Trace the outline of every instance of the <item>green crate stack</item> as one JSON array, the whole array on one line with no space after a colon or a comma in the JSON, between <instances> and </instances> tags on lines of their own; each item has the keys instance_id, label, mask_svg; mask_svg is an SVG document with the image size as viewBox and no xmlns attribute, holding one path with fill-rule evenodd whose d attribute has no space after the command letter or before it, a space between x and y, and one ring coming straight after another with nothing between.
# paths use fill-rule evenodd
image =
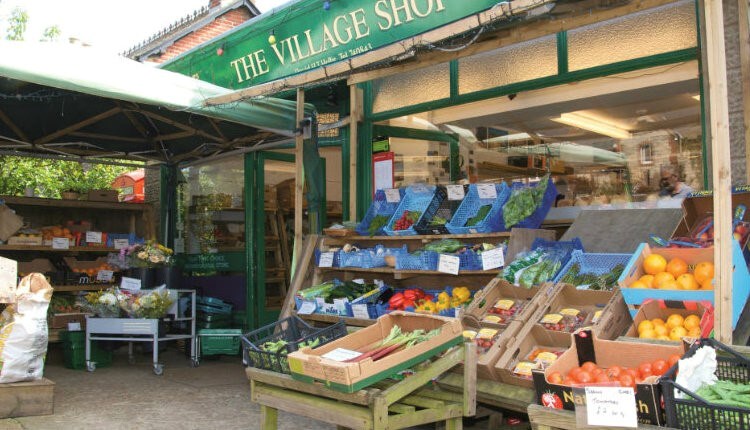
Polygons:
<instances>
[{"instance_id":1,"label":"green crate stack","mask_svg":"<svg viewBox=\"0 0 750 430\"><path fill-rule=\"evenodd\" d=\"M229 355L239 355L242 331L239 329L201 329L198 334L200 338L201 356L220 355L218 354Z\"/></svg>"},{"instance_id":2,"label":"green crate stack","mask_svg":"<svg viewBox=\"0 0 750 430\"><path fill-rule=\"evenodd\" d=\"M64 362L65 367L70 369L81 370L86 368L85 355L85 332L81 331L63 331L59 334L63 344ZM97 368L110 366L112 362L112 352L104 349L100 347L97 341L91 341L91 361L96 363Z\"/></svg>"}]
</instances>

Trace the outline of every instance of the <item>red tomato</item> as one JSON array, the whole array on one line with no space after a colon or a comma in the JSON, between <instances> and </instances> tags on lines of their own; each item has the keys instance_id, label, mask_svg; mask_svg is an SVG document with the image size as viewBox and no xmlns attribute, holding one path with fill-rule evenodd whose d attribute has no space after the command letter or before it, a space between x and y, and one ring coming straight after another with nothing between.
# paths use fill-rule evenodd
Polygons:
<instances>
[{"instance_id":1,"label":"red tomato","mask_svg":"<svg viewBox=\"0 0 750 430\"><path fill-rule=\"evenodd\" d=\"M582 371L580 371L577 376L576 381L582 384L586 384L589 383L593 381L593 377L590 372Z\"/></svg>"},{"instance_id":2,"label":"red tomato","mask_svg":"<svg viewBox=\"0 0 750 430\"><path fill-rule=\"evenodd\" d=\"M567 376L562 380L561 385L568 386L570 386L577 382L575 382L575 380L568 376Z\"/></svg>"},{"instance_id":3,"label":"red tomato","mask_svg":"<svg viewBox=\"0 0 750 430\"><path fill-rule=\"evenodd\" d=\"M548 382L552 384L560 384L563 382L563 378L560 372L554 372L550 374L548 378Z\"/></svg>"},{"instance_id":4,"label":"red tomato","mask_svg":"<svg viewBox=\"0 0 750 430\"><path fill-rule=\"evenodd\" d=\"M662 376L668 369L668 365L666 360L660 359L653 361L651 368L652 366L652 371L654 375Z\"/></svg>"},{"instance_id":5,"label":"red tomato","mask_svg":"<svg viewBox=\"0 0 750 430\"><path fill-rule=\"evenodd\" d=\"M635 380L631 375L627 374L622 374L618 379L618 380L623 387L631 387L635 390L636 384Z\"/></svg>"},{"instance_id":6,"label":"red tomato","mask_svg":"<svg viewBox=\"0 0 750 430\"><path fill-rule=\"evenodd\" d=\"M595 379L598 375L603 374L605 373L604 369L602 369L598 367L596 367L590 372Z\"/></svg>"},{"instance_id":7,"label":"red tomato","mask_svg":"<svg viewBox=\"0 0 750 430\"><path fill-rule=\"evenodd\" d=\"M577 378L578 374L582 371L581 368L577 367L575 367L568 372L567 376L574 380L575 380L579 379Z\"/></svg>"},{"instance_id":8,"label":"red tomato","mask_svg":"<svg viewBox=\"0 0 750 430\"><path fill-rule=\"evenodd\" d=\"M581 368L582 370L588 372L593 372L594 368L595 369L599 367L593 362L589 361L582 363Z\"/></svg>"},{"instance_id":9,"label":"red tomato","mask_svg":"<svg viewBox=\"0 0 750 430\"><path fill-rule=\"evenodd\" d=\"M622 370L624 371L622 372L626 373L631 376L631 377L634 381L638 379L639 375L638 371L634 369L626 368Z\"/></svg>"},{"instance_id":10,"label":"red tomato","mask_svg":"<svg viewBox=\"0 0 750 430\"><path fill-rule=\"evenodd\" d=\"M644 362L639 365L639 369L638 369L640 380L642 380L652 375L653 375L652 365L648 362Z\"/></svg>"},{"instance_id":11,"label":"red tomato","mask_svg":"<svg viewBox=\"0 0 750 430\"><path fill-rule=\"evenodd\" d=\"M675 364L680 360L681 356L676 354L674 354L670 356L667 361L670 368L671 367L675 365L673 364Z\"/></svg>"},{"instance_id":12,"label":"red tomato","mask_svg":"<svg viewBox=\"0 0 750 430\"><path fill-rule=\"evenodd\" d=\"M606 372L607 376L615 380L619 378L623 371L622 367L618 366L613 366L609 368L608 368Z\"/></svg>"},{"instance_id":13,"label":"red tomato","mask_svg":"<svg viewBox=\"0 0 750 430\"><path fill-rule=\"evenodd\" d=\"M611 382L611 380L606 373L602 372L595 376L595 382L600 383L607 383Z\"/></svg>"}]
</instances>

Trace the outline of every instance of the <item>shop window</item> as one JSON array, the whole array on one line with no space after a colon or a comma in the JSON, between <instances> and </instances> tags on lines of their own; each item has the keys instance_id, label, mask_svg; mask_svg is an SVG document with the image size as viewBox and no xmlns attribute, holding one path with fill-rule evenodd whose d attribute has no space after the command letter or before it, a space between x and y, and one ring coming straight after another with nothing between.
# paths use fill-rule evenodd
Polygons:
<instances>
[{"instance_id":1,"label":"shop window","mask_svg":"<svg viewBox=\"0 0 750 430\"><path fill-rule=\"evenodd\" d=\"M374 95L373 112L382 112L447 98L450 96L450 80L449 63L444 63L383 78L372 81Z\"/></svg>"},{"instance_id":2,"label":"shop window","mask_svg":"<svg viewBox=\"0 0 750 430\"><path fill-rule=\"evenodd\" d=\"M568 31L569 60L569 70L573 71L694 47L697 41L696 28L695 6L693 1L680 2L640 12L623 17Z\"/></svg>"},{"instance_id":3,"label":"shop window","mask_svg":"<svg viewBox=\"0 0 750 430\"><path fill-rule=\"evenodd\" d=\"M641 144L640 149L640 163L643 165L649 165L653 164L653 151L652 144L650 142Z\"/></svg>"},{"instance_id":4,"label":"shop window","mask_svg":"<svg viewBox=\"0 0 750 430\"><path fill-rule=\"evenodd\" d=\"M554 75L557 73L557 55L556 36L552 35L522 43L459 59L459 93L463 94Z\"/></svg>"}]
</instances>

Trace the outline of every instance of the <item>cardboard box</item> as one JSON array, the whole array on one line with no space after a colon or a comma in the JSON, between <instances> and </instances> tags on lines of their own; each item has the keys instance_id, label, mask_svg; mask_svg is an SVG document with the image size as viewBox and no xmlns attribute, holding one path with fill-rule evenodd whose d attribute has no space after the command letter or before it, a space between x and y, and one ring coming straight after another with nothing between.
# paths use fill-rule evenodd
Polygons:
<instances>
[{"instance_id":1,"label":"cardboard box","mask_svg":"<svg viewBox=\"0 0 750 430\"><path fill-rule=\"evenodd\" d=\"M119 193L117 190L89 190L87 199L90 201L113 202L117 202Z\"/></svg>"},{"instance_id":2,"label":"cardboard box","mask_svg":"<svg viewBox=\"0 0 750 430\"><path fill-rule=\"evenodd\" d=\"M54 266L50 260L45 258L38 258L32 260L28 262L18 261L18 272L23 274L38 273L44 273L53 272L56 270Z\"/></svg>"},{"instance_id":3,"label":"cardboard box","mask_svg":"<svg viewBox=\"0 0 750 430\"><path fill-rule=\"evenodd\" d=\"M561 309L573 308L578 310L585 314L584 319L577 328L594 324L593 317L597 311L602 311L602 316L606 306L614 296L613 291L578 290L575 286L567 284L558 284L555 290L549 298L539 294L535 300L538 314L532 322L536 324L547 314L558 313Z\"/></svg>"},{"instance_id":4,"label":"cardboard box","mask_svg":"<svg viewBox=\"0 0 750 430\"><path fill-rule=\"evenodd\" d=\"M544 288L545 294L550 294L550 290L555 288L553 284L545 284L541 287L536 287L529 289L517 287L503 279L499 278L493 278L488 285L476 293L472 301L467 307L464 314L474 319L484 327L505 328L508 323L493 323L484 321L485 317L493 315L490 311L499 300L504 299L523 302L522 308L515 314L507 319L509 321L528 321L529 318L536 310L537 303L532 299Z\"/></svg>"},{"instance_id":5,"label":"cardboard box","mask_svg":"<svg viewBox=\"0 0 750 430\"><path fill-rule=\"evenodd\" d=\"M576 405L585 405L585 396L576 393L572 387L548 383L547 376L554 372L559 372L563 375L587 361L592 361L602 368L608 368L615 365L631 368L636 368L645 361L651 362L660 359L665 359L674 354L683 355L685 350L683 345L660 345L643 343L610 341L598 339L592 335L591 331L581 331L572 336L573 342L571 348L562 355L553 364L543 371L533 371L533 381L538 403L543 405L542 395L555 395L561 400L564 410L575 410ZM661 390L656 377L650 377L646 382L637 384L635 392L635 398L639 422L664 426L665 420L662 402Z\"/></svg>"},{"instance_id":6,"label":"cardboard box","mask_svg":"<svg viewBox=\"0 0 750 430\"><path fill-rule=\"evenodd\" d=\"M683 200L682 205L684 216L683 220L678 226L672 237L682 237L687 235L704 216L713 213L713 191L698 192ZM750 208L750 193L747 187L733 187L731 198L733 211L740 203Z\"/></svg>"},{"instance_id":7,"label":"cardboard box","mask_svg":"<svg viewBox=\"0 0 750 430\"><path fill-rule=\"evenodd\" d=\"M11 245L32 246L41 246L43 242L42 235L36 236L12 236L7 240L7 244Z\"/></svg>"},{"instance_id":8,"label":"cardboard box","mask_svg":"<svg viewBox=\"0 0 750 430\"><path fill-rule=\"evenodd\" d=\"M626 332L632 324L633 320L630 314L626 303L618 288L610 300L601 312L601 315L593 325L594 331L598 338L608 340L615 340Z\"/></svg>"},{"instance_id":9,"label":"cardboard box","mask_svg":"<svg viewBox=\"0 0 750 430\"><path fill-rule=\"evenodd\" d=\"M525 322L521 321L512 321L501 328L491 327L490 328L499 330L499 334L491 347L486 352L482 353L478 350L479 355L477 359L477 377L484 379L500 381L500 378L495 368L497 362L505 352L510 342L515 340L519 332L523 329ZM473 318L463 318L463 325L464 329L478 332L483 328L488 328L483 324L477 324Z\"/></svg>"},{"instance_id":10,"label":"cardboard box","mask_svg":"<svg viewBox=\"0 0 750 430\"><path fill-rule=\"evenodd\" d=\"M93 314L79 313L56 313L51 316L50 321L50 328L57 329L68 329L68 323L77 322L81 324L81 330L85 330L86 326L86 316L93 316Z\"/></svg>"},{"instance_id":11,"label":"cardboard box","mask_svg":"<svg viewBox=\"0 0 750 430\"><path fill-rule=\"evenodd\" d=\"M567 333L563 333L546 330L541 326L537 324L527 324L509 343L505 351L495 364L495 371L501 381L507 384L533 388L533 379L528 379L518 376L512 372L520 360L522 361L537 348L566 349L570 347L571 343L571 335Z\"/></svg>"},{"instance_id":12,"label":"cardboard box","mask_svg":"<svg viewBox=\"0 0 750 430\"><path fill-rule=\"evenodd\" d=\"M639 338L637 327L642 321L660 318L666 321L669 315L673 314L677 314L685 317L692 314L698 315L701 319L701 337L708 338L713 330L714 322L714 310L712 305L708 302L671 301L659 300L647 300L639 309L634 319L633 323L629 328L625 336L635 338Z\"/></svg>"},{"instance_id":13,"label":"cardboard box","mask_svg":"<svg viewBox=\"0 0 750 430\"><path fill-rule=\"evenodd\" d=\"M337 391L351 393L394 375L398 372L409 368L428 359L453 346L463 342L461 322L456 319L429 315L400 312L394 312L380 318L372 325L320 347L314 349L304 348L287 355L292 378L307 382L320 381L325 383L327 387ZM353 351L360 349L386 338L396 324L406 333L418 329L431 330L440 328L440 333L428 340L391 354L377 361L368 357L358 362L348 362L336 361L322 356L338 349Z\"/></svg>"},{"instance_id":14,"label":"cardboard box","mask_svg":"<svg viewBox=\"0 0 750 430\"><path fill-rule=\"evenodd\" d=\"M642 243L638 248L618 280L624 300L629 306L630 314L635 316L637 312L636 306L640 305L649 299L684 301L707 301L714 305L714 290L690 290L636 289L626 288L645 273L642 267L643 260L653 252L663 256L668 260L678 256L691 266L703 261L713 262L713 247L703 248L653 248L646 243ZM734 269L732 283L733 287L732 308L732 328L736 327L739 317L750 294L750 274L737 241L732 240L732 257Z\"/></svg>"},{"instance_id":15,"label":"cardboard box","mask_svg":"<svg viewBox=\"0 0 750 430\"><path fill-rule=\"evenodd\" d=\"M23 219L11 209L4 204L0 204L0 240L6 241L23 226Z\"/></svg>"}]
</instances>

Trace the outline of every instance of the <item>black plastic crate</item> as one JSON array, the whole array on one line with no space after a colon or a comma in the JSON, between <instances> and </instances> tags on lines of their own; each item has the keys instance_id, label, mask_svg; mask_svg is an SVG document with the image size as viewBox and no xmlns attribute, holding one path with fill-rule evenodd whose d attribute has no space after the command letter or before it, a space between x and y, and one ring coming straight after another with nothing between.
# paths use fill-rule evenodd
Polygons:
<instances>
[{"instance_id":1,"label":"black plastic crate","mask_svg":"<svg viewBox=\"0 0 750 430\"><path fill-rule=\"evenodd\" d=\"M299 349L300 344L319 339L318 346L326 344L347 334L346 326L343 320L324 328L318 328L312 327L296 316L291 316L243 335L241 339L243 347L243 363L248 366L283 373L290 373L287 358L288 354ZM262 345L268 342L275 342L283 339L288 343L277 352L264 351Z\"/></svg>"},{"instance_id":2,"label":"black plastic crate","mask_svg":"<svg viewBox=\"0 0 750 430\"><path fill-rule=\"evenodd\" d=\"M429 205L425 210L423 215L414 227L418 234L425 235L449 234L450 233L446 225L450 222L454 214L458 209L461 204L462 200L449 200L447 197L447 189L443 186L437 186L436 191ZM432 225L434 217L440 217L446 220L446 223L441 225ZM464 195L468 194L469 186L464 184Z\"/></svg>"},{"instance_id":3,"label":"black plastic crate","mask_svg":"<svg viewBox=\"0 0 750 430\"><path fill-rule=\"evenodd\" d=\"M675 379L678 365L674 365L660 379L664 400L664 404L667 422L667 427L693 430L722 430L726 429L741 430L750 430L750 409L723 405L706 402L693 392L676 383ZM713 339L704 338L694 344L684 356L691 357L698 348L705 345L713 347L717 353L717 369L715 373L719 380L740 383L750 383L750 359L738 353L722 343ZM675 389L691 397L681 399L674 397Z\"/></svg>"}]
</instances>

